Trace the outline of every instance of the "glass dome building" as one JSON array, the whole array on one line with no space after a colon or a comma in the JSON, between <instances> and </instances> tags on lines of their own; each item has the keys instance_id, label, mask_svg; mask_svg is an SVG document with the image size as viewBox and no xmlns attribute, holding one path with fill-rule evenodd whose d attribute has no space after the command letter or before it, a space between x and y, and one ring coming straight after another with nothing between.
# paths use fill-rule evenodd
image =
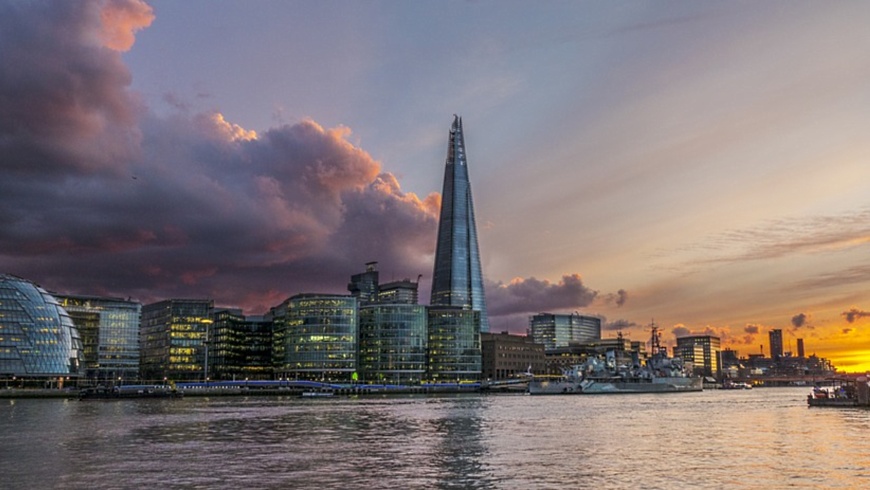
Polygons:
<instances>
[{"instance_id":1,"label":"glass dome building","mask_svg":"<svg viewBox=\"0 0 870 490\"><path fill-rule=\"evenodd\" d=\"M51 294L29 281L12 275L0 274L0 377L45 378L60 376L78 376L81 363L81 341L77 330L68 314Z\"/></svg>"}]
</instances>

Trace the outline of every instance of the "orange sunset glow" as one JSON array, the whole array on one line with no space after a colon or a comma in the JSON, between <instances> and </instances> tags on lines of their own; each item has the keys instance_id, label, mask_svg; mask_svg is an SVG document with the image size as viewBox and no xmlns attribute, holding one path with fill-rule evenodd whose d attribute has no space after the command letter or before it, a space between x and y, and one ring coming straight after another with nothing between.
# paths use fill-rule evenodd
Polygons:
<instances>
[{"instance_id":1,"label":"orange sunset glow","mask_svg":"<svg viewBox=\"0 0 870 490\"><path fill-rule=\"evenodd\" d=\"M132 298L145 304L167 298L208 298L257 316L292 295L304 292L346 293L347 278L370 260L380 263L382 278L420 278L420 298L426 303L432 281L447 126L456 113L463 117L491 331L526 334L530 316L543 311L601 316L604 336L646 340L654 320L668 345L684 334L713 334L742 357L769 351L769 331L782 330L786 350L796 355L796 340L803 339L807 354L827 358L842 372L870 371L870 114L869 3L589 2L268 2L253 9L245 2L229 2L217 10L196 2L95 0L79 2L5 2L0 19L0 272L21 276L55 292Z\"/></svg>"}]
</instances>

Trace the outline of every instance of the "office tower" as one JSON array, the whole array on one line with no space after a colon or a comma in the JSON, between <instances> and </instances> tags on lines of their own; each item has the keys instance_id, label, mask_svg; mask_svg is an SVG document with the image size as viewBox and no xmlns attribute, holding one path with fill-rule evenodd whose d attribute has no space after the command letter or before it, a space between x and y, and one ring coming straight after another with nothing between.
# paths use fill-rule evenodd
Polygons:
<instances>
[{"instance_id":1,"label":"office tower","mask_svg":"<svg viewBox=\"0 0 870 490\"><path fill-rule=\"evenodd\" d=\"M272 379L272 322L261 316L245 316L239 308L220 308L213 311L214 323L209 326L206 347L208 353L206 375L211 380L265 380Z\"/></svg>"},{"instance_id":2,"label":"office tower","mask_svg":"<svg viewBox=\"0 0 870 490\"><path fill-rule=\"evenodd\" d=\"M282 304L271 309L274 326L274 340L273 355L277 377L290 379L333 381L352 381L357 370L358 326L358 299L352 296L329 294L298 294L287 299Z\"/></svg>"},{"instance_id":3,"label":"office tower","mask_svg":"<svg viewBox=\"0 0 870 490\"><path fill-rule=\"evenodd\" d=\"M800 338L798 339L797 340L797 354L799 358L805 358L804 339Z\"/></svg>"},{"instance_id":4,"label":"office tower","mask_svg":"<svg viewBox=\"0 0 870 490\"><path fill-rule=\"evenodd\" d=\"M530 326L531 336L535 342L544 345L546 350L550 350L561 347L566 347L572 342L592 342L601 338L601 319L597 317L585 316L577 314L561 314L541 313L530 317Z\"/></svg>"},{"instance_id":5,"label":"office tower","mask_svg":"<svg viewBox=\"0 0 870 490\"><path fill-rule=\"evenodd\" d=\"M463 308L454 308L442 306L429 306L428 311L428 376L431 380L448 382L475 381L480 379L482 368L480 336L480 311Z\"/></svg>"},{"instance_id":6,"label":"office tower","mask_svg":"<svg viewBox=\"0 0 870 490\"><path fill-rule=\"evenodd\" d=\"M358 299L360 305L364 305L376 302L378 298L379 284L379 274L377 270L377 262L370 262L365 264L366 268L365 272L353 275L348 285L348 290L352 296Z\"/></svg>"},{"instance_id":7,"label":"office tower","mask_svg":"<svg viewBox=\"0 0 870 490\"><path fill-rule=\"evenodd\" d=\"M783 356L783 338L781 329L773 329L769 332L770 350L770 358L775 360Z\"/></svg>"},{"instance_id":8,"label":"office tower","mask_svg":"<svg viewBox=\"0 0 870 490\"><path fill-rule=\"evenodd\" d=\"M677 356L682 358L685 361L693 363L696 369L696 373L706 376L719 376L720 367L719 363L721 347L721 341L719 337L704 335L677 337L677 344L674 350Z\"/></svg>"},{"instance_id":9,"label":"office tower","mask_svg":"<svg viewBox=\"0 0 870 490\"><path fill-rule=\"evenodd\" d=\"M390 304L373 304L360 307L359 314L359 357L360 379L364 381L383 382L399 384L415 384L421 382L426 374L428 336L427 323L427 308L422 305L406 303L392 303Z\"/></svg>"},{"instance_id":10,"label":"office tower","mask_svg":"<svg viewBox=\"0 0 870 490\"><path fill-rule=\"evenodd\" d=\"M59 304L56 298L34 283L13 275L0 274L0 378L12 379L19 385L38 381L40 387L42 382L58 380L59 385L66 377L79 375L82 362L81 343L78 331L67 312Z\"/></svg>"},{"instance_id":11,"label":"office tower","mask_svg":"<svg viewBox=\"0 0 870 490\"><path fill-rule=\"evenodd\" d=\"M462 120L456 115L450 131L442 194L442 198L430 305L479 311L480 332L490 331L485 301L480 259L470 183L468 173L462 124Z\"/></svg>"},{"instance_id":12,"label":"office tower","mask_svg":"<svg viewBox=\"0 0 870 490\"><path fill-rule=\"evenodd\" d=\"M55 295L61 305L67 311L78 330L82 340L84 376L92 384L132 383L139 380L139 363L140 353L139 338L140 318L142 305L137 302L120 298L77 295Z\"/></svg>"},{"instance_id":13,"label":"office tower","mask_svg":"<svg viewBox=\"0 0 870 490\"><path fill-rule=\"evenodd\" d=\"M144 382L181 381L205 381L207 368L206 361L206 349L210 325L212 324L213 300L205 299L170 299L143 306L140 333L141 344L140 375Z\"/></svg>"}]
</instances>

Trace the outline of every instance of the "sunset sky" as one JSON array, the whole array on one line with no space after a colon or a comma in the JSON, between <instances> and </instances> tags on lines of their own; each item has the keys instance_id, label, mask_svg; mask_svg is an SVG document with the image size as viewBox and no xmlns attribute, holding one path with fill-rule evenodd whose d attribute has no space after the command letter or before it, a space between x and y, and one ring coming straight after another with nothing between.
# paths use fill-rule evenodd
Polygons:
<instances>
[{"instance_id":1,"label":"sunset sky","mask_svg":"<svg viewBox=\"0 0 870 490\"><path fill-rule=\"evenodd\" d=\"M132 297L144 303L172 297L207 297L256 315L300 292L346 292L347 280L369 261L378 261L382 281L422 276L420 298L428 303L448 130L456 112L463 120L492 330L525 333L529 315L542 311L602 315L608 337L620 330L634 340L646 340L653 319L662 329L668 346L685 333L712 333L743 355L769 351L768 331L782 328L787 351L803 337L807 353L829 358L843 371L870 369L870 2L510 1L238 1L0 1L0 270L32 280L55 292Z\"/></svg>"}]
</instances>

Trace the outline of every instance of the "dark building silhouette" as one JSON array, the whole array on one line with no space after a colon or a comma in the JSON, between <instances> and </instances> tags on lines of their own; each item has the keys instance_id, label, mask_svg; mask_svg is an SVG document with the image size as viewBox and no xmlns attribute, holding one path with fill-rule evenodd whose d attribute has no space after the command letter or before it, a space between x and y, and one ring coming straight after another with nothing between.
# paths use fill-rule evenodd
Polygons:
<instances>
[{"instance_id":1,"label":"dark building silhouette","mask_svg":"<svg viewBox=\"0 0 870 490\"><path fill-rule=\"evenodd\" d=\"M770 358L775 360L783 356L783 337L781 329L773 329L769 332L770 352Z\"/></svg>"}]
</instances>

